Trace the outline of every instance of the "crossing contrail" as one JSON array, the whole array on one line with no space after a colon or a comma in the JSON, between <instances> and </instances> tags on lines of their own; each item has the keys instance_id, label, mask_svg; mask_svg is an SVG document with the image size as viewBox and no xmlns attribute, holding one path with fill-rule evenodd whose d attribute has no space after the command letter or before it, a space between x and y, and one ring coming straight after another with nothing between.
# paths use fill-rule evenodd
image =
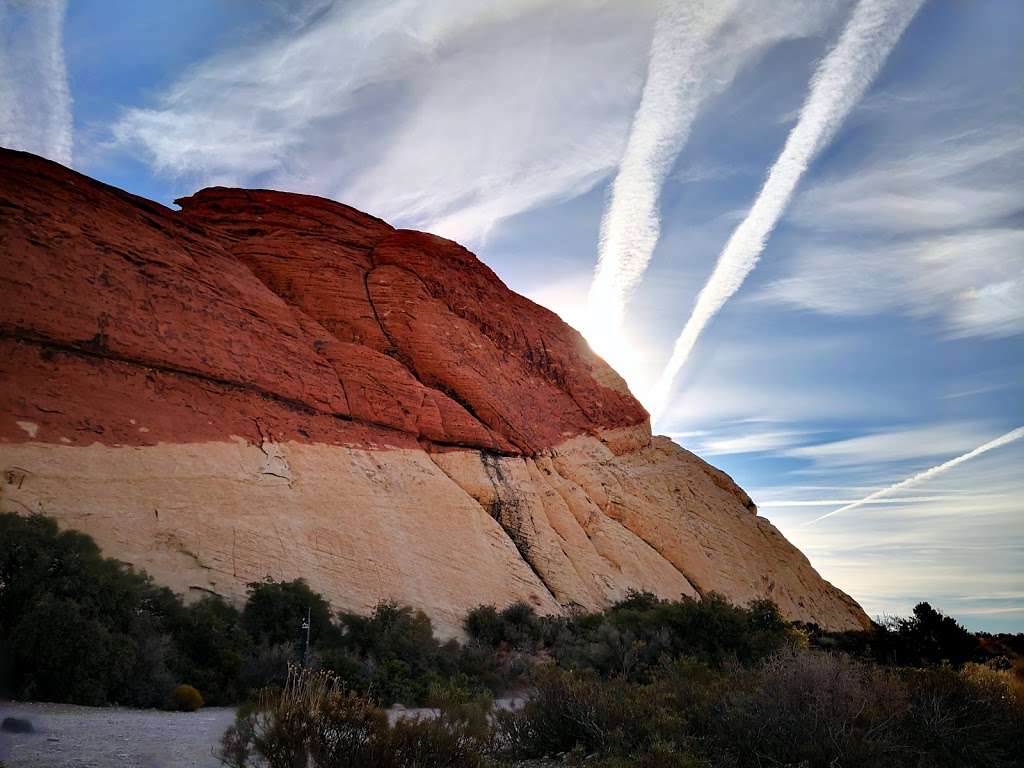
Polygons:
<instances>
[{"instance_id":1,"label":"crossing contrail","mask_svg":"<svg viewBox=\"0 0 1024 768\"><path fill-rule=\"evenodd\" d=\"M588 337L599 343L608 334L614 335L623 323L626 305L642 279L659 236L658 199L664 182L689 134L705 92L706 68L714 34L732 13L734 3L703 0L692 2L665 0L661 6L649 55L647 77L639 105L634 116L628 140L601 224L598 261L589 294Z\"/></svg>"},{"instance_id":2,"label":"crossing contrail","mask_svg":"<svg viewBox=\"0 0 1024 768\"><path fill-rule=\"evenodd\" d=\"M1019 427L962 455L924 471L895 484L879 490L859 500L855 501L809 521L803 525L811 525L825 519L873 502L877 499L912 486L936 476L965 462L992 450L1009 444L1024 437L1024 427Z\"/></svg>"},{"instance_id":3,"label":"crossing contrail","mask_svg":"<svg viewBox=\"0 0 1024 768\"><path fill-rule=\"evenodd\" d=\"M31 151L67 165L71 163L72 141L71 99L68 85L63 45L63 29L66 7L65 0L36 0L32 2L0 3L0 144L7 147Z\"/></svg>"},{"instance_id":4,"label":"crossing contrail","mask_svg":"<svg viewBox=\"0 0 1024 768\"><path fill-rule=\"evenodd\" d=\"M816 154L830 142L846 117L867 89L924 0L860 0L835 46L819 65L811 81L808 95L781 154L771 169L755 202L744 220L733 233L722 252L712 274L700 293L692 313L676 342L670 360L648 399L651 404L652 420L656 420L667 406L675 378L687 359L702 331L755 267L769 237L791 198L798 182Z\"/></svg>"}]
</instances>

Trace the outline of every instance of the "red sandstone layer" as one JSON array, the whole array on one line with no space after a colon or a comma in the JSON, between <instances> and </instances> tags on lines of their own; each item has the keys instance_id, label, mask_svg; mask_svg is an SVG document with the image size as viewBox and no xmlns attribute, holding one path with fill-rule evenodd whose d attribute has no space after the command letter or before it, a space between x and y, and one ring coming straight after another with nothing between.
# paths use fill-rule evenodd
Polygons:
<instances>
[{"instance_id":1,"label":"red sandstone layer","mask_svg":"<svg viewBox=\"0 0 1024 768\"><path fill-rule=\"evenodd\" d=\"M509 454L531 455L573 436L646 423L646 413L613 372L553 313L512 292L470 252L443 238L394 228L345 205L305 195L215 188L181 200L178 213L24 153L0 149L0 251L8 280L0 310L0 338L23 355L37 354L31 366L15 365L13 352L1 366L0 441L28 440L18 420L39 424L32 440L145 444L156 435L112 427L82 435L80 421L119 401L146 405L164 442L212 439L238 433L238 403L247 399L255 409L290 410L291 432L301 436L299 422L326 415L342 422L319 437L359 442L378 426L433 445L474 447ZM97 360L146 371L166 396L153 399L127 374L111 383L111 373L97 371ZM197 421L172 404L197 386L222 403ZM41 412L25 393L41 381L63 409ZM96 389L81 385L80 372L92 366ZM61 381L78 392L61 391Z\"/></svg>"}]
</instances>

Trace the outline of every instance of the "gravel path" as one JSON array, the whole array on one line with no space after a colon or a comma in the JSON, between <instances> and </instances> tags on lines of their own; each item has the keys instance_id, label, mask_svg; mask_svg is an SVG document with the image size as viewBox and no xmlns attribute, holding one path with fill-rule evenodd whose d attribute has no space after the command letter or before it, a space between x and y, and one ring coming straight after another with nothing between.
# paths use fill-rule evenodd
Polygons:
<instances>
[{"instance_id":1,"label":"gravel path","mask_svg":"<svg viewBox=\"0 0 1024 768\"><path fill-rule=\"evenodd\" d=\"M36 731L30 734L13 734L0 731L0 759L9 768L216 768L221 764L211 753L234 718L234 708L205 708L193 713L185 713L115 708L89 708L70 705L0 702L0 719L11 716L30 720Z\"/></svg>"}]
</instances>

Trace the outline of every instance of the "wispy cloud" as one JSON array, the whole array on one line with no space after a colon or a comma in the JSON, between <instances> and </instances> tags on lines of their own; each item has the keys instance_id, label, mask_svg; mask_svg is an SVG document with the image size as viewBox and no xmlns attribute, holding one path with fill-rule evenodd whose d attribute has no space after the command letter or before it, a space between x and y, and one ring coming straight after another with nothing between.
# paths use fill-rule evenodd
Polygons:
<instances>
[{"instance_id":1,"label":"wispy cloud","mask_svg":"<svg viewBox=\"0 0 1024 768\"><path fill-rule=\"evenodd\" d=\"M192 67L150 107L128 109L112 129L118 146L139 149L158 172L206 182L221 181L295 188L341 199L400 224L428 229L472 243L480 240L496 222L527 209L587 190L612 171L621 155L643 79L643 66L655 16L651 3L614 3L586 0L562 3L522 0L486 5L466 0L442 3L363 1L335 3L308 18L300 27L222 52Z\"/></svg>"},{"instance_id":2,"label":"wispy cloud","mask_svg":"<svg viewBox=\"0 0 1024 768\"><path fill-rule=\"evenodd\" d=\"M72 126L71 103L64 56L63 31L66 8L66 0L15 0L0 5L0 145L33 152L70 166L72 158Z\"/></svg>"},{"instance_id":3,"label":"wispy cloud","mask_svg":"<svg viewBox=\"0 0 1024 768\"><path fill-rule=\"evenodd\" d=\"M789 506L774 502L803 501L859 501L887 482L839 488L782 484L785 478L773 478L773 487L747 489L756 503L812 561L825 578L850 590L870 614L906 614L920 600L927 600L956 616L974 616L971 626L978 629L1019 631L1019 620L1000 623L988 609L1024 606L1021 597L1024 575L1024 478L1019 471L1024 455L1024 439L960 464L956 469L934 476L925 484L868 501L853 514L834 517L826 523L808 526L801 524L819 512L812 504ZM846 476L840 472L836 482L842 484Z\"/></svg>"},{"instance_id":4,"label":"wispy cloud","mask_svg":"<svg viewBox=\"0 0 1024 768\"><path fill-rule=\"evenodd\" d=\"M925 459L963 451L983 441L987 433L983 425L972 423L947 423L893 430L811 445L789 448L784 453L786 457L812 460L817 466L840 467L874 465L885 463Z\"/></svg>"},{"instance_id":5,"label":"wispy cloud","mask_svg":"<svg viewBox=\"0 0 1024 768\"><path fill-rule=\"evenodd\" d=\"M872 245L808 245L801 248L791 262L791 275L776 281L765 288L758 298L826 314L842 316L872 316L888 311L919 317L935 316L942 319L948 336L1007 336L1024 332L1024 230L1012 228L982 228L895 243Z\"/></svg>"},{"instance_id":6,"label":"wispy cloud","mask_svg":"<svg viewBox=\"0 0 1024 768\"><path fill-rule=\"evenodd\" d=\"M808 231L790 262L788 275L769 284L757 298L837 316L872 316L888 311L942 319L947 337L1008 336L1024 332L1024 232L1013 218L1024 210L1024 197L1017 182L1024 170L1024 142L1016 125L996 122L979 130L960 125L940 138L916 137L913 142L895 142L883 156L859 164L855 173L826 180L809 188L794 206L793 221Z\"/></svg>"},{"instance_id":7,"label":"wispy cloud","mask_svg":"<svg viewBox=\"0 0 1024 768\"><path fill-rule=\"evenodd\" d=\"M983 225L1024 209L1024 197L1016 183L1024 167L1024 140L1017 124L995 124L982 129L957 130L942 136L916 136L910 141L896 143L884 156L861 160L854 173L821 181L809 187L794 204L790 219L802 227L828 233L845 232L856 234L871 232L901 235L946 231Z\"/></svg>"},{"instance_id":8,"label":"wispy cloud","mask_svg":"<svg viewBox=\"0 0 1024 768\"><path fill-rule=\"evenodd\" d=\"M430 230L478 246L498 222L533 208L581 194L607 178L621 161L643 86L658 7L653 2L518 0L487 4L465 0L431 3L415 0L308 3L279 1L288 21L278 33L256 35L193 66L149 105L129 107L113 126L114 151L126 149L144 157L158 173L195 183L230 183L300 189L346 201L401 225ZM705 61L696 62L713 73L704 81L709 92L723 89L739 66L774 41L819 30L834 11L836 1L785 0L725 28ZM670 12L684 11L690 3L667 3Z\"/></svg>"},{"instance_id":9,"label":"wispy cloud","mask_svg":"<svg viewBox=\"0 0 1024 768\"><path fill-rule=\"evenodd\" d=\"M810 525L859 507L930 479L976 457L1024 438L1024 427L1019 427L977 447L970 451L955 458L926 470L885 488L879 490L863 498L843 506L826 514L810 520L806 525Z\"/></svg>"},{"instance_id":10,"label":"wispy cloud","mask_svg":"<svg viewBox=\"0 0 1024 768\"><path fill-rule=\"evenodd\" d=\"M807 441L808 437L814 433L810 431L797 430L795 431L756 431L727 436L718 436L704 439L698 443L694 450L703 455L710 455L756 453L780 450Z\"/></svg>"},{"instance_id":11,"label":"wispy cloud","mask_svg":"<svg viewBox=\"0 0 1024 768\"><path fill-rule=\"evenodd\" d=\"M739 288L758 260L768 238L786 207L801 177L815 155L830 142L845 118L871 83L923 0L860 0L836 45L816 71L799 118L748 215L735 231L726 245L711 276L699 295L694 310L675 344L670 360L650 397L655 419L663 412L668 402L675 379L704 328L725 303Z\"/></svg>"},{"instance_id":12,"label":"wispy cloud","mask_svg":"<svg viewBox=\"0 0 1024 768\"><path fill-rule=\"evenodd\" d=\"M776 499L757 503L759 508L780 508L832 506L850 504L859 499ZM947 501L957 498L955 496L933 495L931 496L905 496L897 499L883 498L878 498L862 502L866 505L889 505L913 503L931 503Z\"/></svg>"}]
</instances>

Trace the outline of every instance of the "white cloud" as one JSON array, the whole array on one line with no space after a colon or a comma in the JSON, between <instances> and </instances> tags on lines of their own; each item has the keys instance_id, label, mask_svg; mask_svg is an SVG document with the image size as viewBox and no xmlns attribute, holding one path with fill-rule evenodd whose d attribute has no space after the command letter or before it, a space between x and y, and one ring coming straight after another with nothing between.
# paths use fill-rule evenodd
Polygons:
<instances>
[{"instance_id":1,"label":"white cloud","mask_svg":"<svg viewBox=\"0 0 1024 768\"><path fill-rule=\"evenodd\" d=\"M282 32L222 51L190 68L151 105L128 108L113 126L114 147L140 153L159 173L188 178L189 184L224 183L295 188L346 201L400 225L430 230L477 245L497 222L526 210L582 193L607 177L620 161L642 88L657 9L655 0L512 0L489 3L461 0L439 2L367 0L331 4L276 1L288 11ZM706 81L710 93L725 88L735 70L755 52L776 41L820 27L838 1L788 0L777 7L739 16L710 51Z\"/></svg>"},{"instance_id":2,"label":"white cloud","mask_svg":"<svg viewBox=\"0 0 1024 768\"><path fill-rule=\"evenodd\" d=\"M0 5L0 145L32 152L70 166L72 158L72 130L71 99L68 87L63 45L63 30L67 3L63 0L36 0L29 2L15 1Z\"/></svg>"},{"instance_id":3,"label":"white cloud","mask_svg":"<svg viewBox=\"0 0 1024 768\"><path fill-rule=\"evenodd\" d=\"M800 116L747 216L729 239L711 275L699 295L691 315L675 343L670 359L650 396L652 419L659 419L668 404L676 377L688 358L704 328L739 288L756 265L768 239L786 208L801 178L814 157L829 144L847 116L871 83L920 6L923 0L860 0L837 43L821 63L813 76L807 98L801 109Z\"/></svg>"},{"instance_id":4,"label":"white cloud","mask_svg":"<svg viewBox=\"0 0 1024 768\"><path fill-rule=\"evenodd\" d=\"M334 4L299 29L219 54L187 71L151 108L129 108L113 128L118 145L140 148L157 170L209 182L221 180L300 188L346 201L403 225L431 229L462 240L479 240L496 221L539 204L583 191L608 174L620 157L643 78L643 64L655 16L653 2L516 0L484 6L472 0L437 3L366 1Z\"/></svg>"}]
</instances>

